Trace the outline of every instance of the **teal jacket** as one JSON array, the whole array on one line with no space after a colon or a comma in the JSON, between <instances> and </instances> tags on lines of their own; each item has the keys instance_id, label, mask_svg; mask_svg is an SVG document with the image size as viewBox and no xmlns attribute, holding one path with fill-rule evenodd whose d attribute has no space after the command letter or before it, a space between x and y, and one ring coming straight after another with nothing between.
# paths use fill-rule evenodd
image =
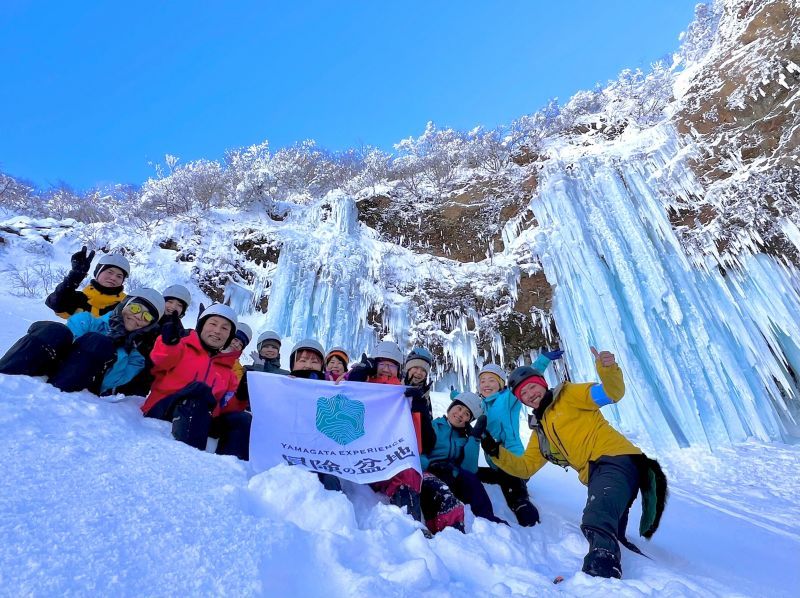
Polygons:
<instances>
[{"instance_id":1,"label":"teal jacket","mask_svg":"<svg viewBox=\"0 0 800 598\"><path fill-rule=\"evenodd\" d=\"M521 455L526 451L520 436L520 416L523 406L507 387L497 393L483 398L482 405L487 416L487 430L495 440L499 442L509 451L515 455ZM552 361L543 355L539 355L532 367L540 372L544 372ZM497 468L489 456L485 455L487 463L493 468Z\"/></svg>"},{"instance_id":2,"label":"teal jacket","mask_svg":"<svg viewBox=\"0 0 800 598\"><path fill-rule=\"evenodd\" d=\"M421 455L421 462L423 470L427 470L430 464L442 462L448 462L461 469L476 473L478 469L478 461L480 445L478 440L468 435L465 429L453 428L444 416L432 420L432 426L437 440L429 453ZM453 475L458 475L456 470Z\"/></svg>"},{"instance_id":3,"label":"teal jacket","mask_svg":"<svg viewBox=\"0 0 800 598\"><path fill-rule=\"evenodd\" d=\"M145 368L145 357L135 348L127 352L123 346L116 349L116 361L106 372L101 383L100 394L103 394L130 381ZM109 312L102 316L96 317L89 312L79 312L68 318L66 323L76 339L85 334L92 332L108 335L111 329L109 320L114 312Z\"/></svg>"}]
</instances>

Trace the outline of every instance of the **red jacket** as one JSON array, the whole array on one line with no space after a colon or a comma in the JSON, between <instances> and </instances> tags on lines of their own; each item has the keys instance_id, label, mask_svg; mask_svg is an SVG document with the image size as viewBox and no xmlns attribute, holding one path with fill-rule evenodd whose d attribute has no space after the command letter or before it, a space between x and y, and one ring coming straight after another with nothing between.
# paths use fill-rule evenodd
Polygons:
<instances>
[{"instance_id":1,"label":"red jacket","mask_svg":"<svg viewBox=\"0 0 800 598\"><path fill-rule=\"evenodd\" d=\"M234 396L238 386L238 380L233 370L233 366L240 353L235 352L210 355L203 346L196 331L192 329L187 337L182 338L177 345L165 345L159 336L150 354L153 365L151 372L154 377L150 392L141 410L146 413L162 399L180 390L193 382L203 382L209 386L218 403L211 415L216 416L224 412L241 410L240 403ZM225 403L224 407L219 406L221 402Z\"/></svg>"}]
</instances>

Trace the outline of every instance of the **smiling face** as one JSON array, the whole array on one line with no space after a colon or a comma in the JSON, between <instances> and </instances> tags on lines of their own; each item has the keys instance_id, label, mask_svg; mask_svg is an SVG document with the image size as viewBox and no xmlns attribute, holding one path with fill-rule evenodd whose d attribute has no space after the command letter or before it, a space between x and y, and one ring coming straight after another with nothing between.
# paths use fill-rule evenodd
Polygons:
<instances>
[{"instance_id":1,"label":"smiling face","mask_svg":"<svg viewBox=\"0 0 800 598\"><path fill-rule=\"evenodd\" d=\"M242 343L238 338L234 338L231 342L229 346L224 352L228 353L233 352L239 352L243 351L244 347Z\"/></svg>"},{"instance_id":2,"label":"smiling face","mask_svg":"<svg viewBox=\"0 0 800 598\"><path fill-rule=\"evenodd\" d=\"M109 266L101 271L99 275L96 278L97 282L104 287L110 288L122 286L125 275L121 269L113 266Z\"/></svg>"},{"instance_id":3,"label":"smiling face","mask_svg":"<svg viewBox=\"0 0 800 598\"><path fill-rule=\"evenodd\" d=\"M344 373L346 369L345 365L340 358L336 356L332 356L328 361L326 366L328 371L332 373L333 375L338 376Z\"/></svg>"},{"instance_id":4,"label":"smiling face","mask_svg":"<svg viewBox=\"0 0 800 598\"><path fill-rule=\"evenodd\" d=\"M383 359L379 359L376 364L377 376L380 377L397 377L399 372L399 368L398 364L390 360Z\"/></svg>"},{"instance_id":5,"label":"smiling face","mask_svg":"<svg viewBox=\"0 0 800 598\"><path fill-rule=\"evenodd\" d=\"M305 370L322 371L322 359L316 352L304 349L301 349L295 357L293 370Z\"/></svg>"},{"instance_id":6,"label":"smiling face","mask_svg":"<svg viewBox=\"0 0 800 598\"><path fill-rule=\"evenodd\" d=\"M258 355L264 359L273 359L279 356L279 346L272 342L268 341L262 345Z\"/></svg>"},{"instance_id":7,"label":"smiling face","mask_svg":"<svg viewBox=\"0 0 800 598\"><path fill-rule=\"evenodd\" d=\"M212 315L204 322L200 336L201 340L208 346L214 349L221 349L225 344L230 336L233 327L230 321L220 316Z\"/></svg>"},{"instance_id":8,"label":"smiling face","mask_svg":"<svg viewBox=\"0 0 800 598\"><path fill-rule=\"evenodd\" d=\"M524 385L519 392L519 400L525 405L534 409L538 408L545 394L547 389L538 383L529 383Z\"/></svg>"},{"instance_id":9,"label":"smiling face","mask_svg":"<svg viewBox=\"0 0 800 598\"><path fill-rule=\"evenodd\" d=\"M177 314L178 316L182 316L184 312L184 308L183 304L180 300L173 298L165 300L165 314L168 315Z\"/></svg>"},{"instance_id":10,"label":"smiling face","mask_svg":"<svg viewBox=\"0 0 800 598\"><path fill-rule=\"evenodd\" d=\"M500 391L500 381L496 375L489 373L483 373L479 379L479 388L480 394L484 397L488 397Z\"/></svg>"},{"instance_id":11,"label":"smiling face","mask_svg":"<svg viewBox=\"0 0 800 598\"><path fill-rule=\"evenodd\" d=\"M408 374L409 382L413 385L418 385L423 383L427 378L427 373L424 368L415 366L408 369L407 376Z\"/></svg>"},{"instance_id":12,"label":"smiling face","mask_svg":"<svg viewBox=\"0 0 800 598\"><path fill-rule=\"evenodd\" d=\"M451 426L455 428L463 428L472 420L472 414L468 408L461 404L456 404L448 410L446 417Z\"/></svg>"},{"instance_id":13,"label":"smiling face","mask_svg":"<svg viewBox=\"0 0 800 598\"><path fill-rule=\"evenodd\" d=\"M143 307L136 313L131 312L131 305L133 302L127 305L123 308L121 313L125 329L130 332L146 327L150 323L145 318L145 313L149 313L147 309Z\"/></svg>"}]
</instances>

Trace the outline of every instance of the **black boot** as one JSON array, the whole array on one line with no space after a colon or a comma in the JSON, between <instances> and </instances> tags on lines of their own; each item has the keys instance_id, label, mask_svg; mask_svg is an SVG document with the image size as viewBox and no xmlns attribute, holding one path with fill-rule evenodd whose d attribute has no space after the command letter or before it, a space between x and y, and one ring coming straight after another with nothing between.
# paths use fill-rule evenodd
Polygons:
<instances>
[{"instance_id":1,"label":"black boot","mask_svg":"<svg viewBox=\"0 0 800 598\"><path fill-rule=\"evenodd\" d=\"M597 577L621 579L622 575L619 556L608 550L603 548L592 548L584 559L582 570L586 574Z\"/></svg>"},{"instance_id":2,"label":"black boot","mask_svg":"<svg viewBox=\"0 0 800 598\"><path fill-rule=\"evenodd\" d=\"M400 486L390 499L390 503L401 508L401 510L405 507L410 515L417 521L423 523L422 516L420 493L413 490L407 486ZM432 537L427 527L423 527L423 533L428 537Z\"/></svg>"},{"instance_id":3,"label":"black boot","mask_svg":"<svg viewBox=\"0 0 800 598\"><path fill-rule=\"evenodd\" d=\"M519 524L524 527L532 527L541 521L540 520L538 509L527 499L514 504L511 508L515 515Z\"/></svg>"},{"instance_id":4,"label":"black boot","mask_svg":"<svg viewBox=\"0 0 800 598\"><path fill-rule=\"evenodd\" d=\"M205 450L212 421L211 410L213 406L209 407L208 401L203 397L190 397L178 403L174 410L172 421L172 433L174 438L200 450Z\"/></svg>"}]
</instances>

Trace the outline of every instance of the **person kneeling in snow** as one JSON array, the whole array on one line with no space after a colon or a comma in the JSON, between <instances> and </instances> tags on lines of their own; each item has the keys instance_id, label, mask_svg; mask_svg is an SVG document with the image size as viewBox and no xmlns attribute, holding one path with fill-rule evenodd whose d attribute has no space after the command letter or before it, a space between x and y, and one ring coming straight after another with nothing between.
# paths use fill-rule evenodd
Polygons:
<instances>
[{"instance_id":1,"label":"person kneeling in snow","mask_svg":"<svg viewBox=\"0 0 800 598\"><path fill-rule=\"evenodd\" d=\"M602 406L615 403L623 397L625 391L623 376L613 354L606 351L600 352L591 347L602 384L565 382L551 391L541 373L528 366L518 367L509 378L509 385L515 397L523 404L533 409L529 424L533 431L524 454L519 456L507 450L487 433L481 442L484 450L500 468L515 476L526 478L534 474L548 461L563 467L571 466L578 471L580 481L588 486L588 497L580 528L589 542L589 551L585 557L582 570L592 576L621 578L621 570L619 542L635 552L640 552L625 536L629 510L640 489L643 501L640 534L649 539L658 527L667 496L667 481L658 463L648 457L607 422L600 412Z\"/></svg>"},{"instance_id":2,"label":"person kneeling in snow","mask_svg":"<svg viewBox=\"0 0 800 598\"><path fill-rule=\"evenodd\" d=\"M159 293L153 289L143 288L134 293L110 312L97 318L87 311L72 315L65 324L43 321L32 324L27 334L13 345L0 361L0 373L14 375L48 376L48 382L66 393L86 389L97 394L111 394L134 378L145 366L145 359L136 346L155 328L163 310L163 302Z\"/></svg>"},{"instance_id":3,"label":"person kneeling in snow","mask_svg":"<svg viewBox=\"0 0 800 598\"><path fill-rule=\"evenodd\" d=\"M205 309L201 308L195 330L185 331L178 318L165 323L151 353L154 380L151 391L142 407L145 416L172 422L172 434L176 439L201 450L206 450L208 436L219 437L216 454L234 455L243 460L249 459L249 439L251 416L235 398L238 382L232 366L241 353L222 353L235 337L238 321L235 312L227 305L213 304Z\"/></svg>"},{"instance_id":4,"label":"person kneeling in snow","mask_svg":"<svg viewBox=\"0 0 800 598\"><path fill-rule=\"evenodd\" d=\"M403 362L403 354L398 345L390 341L382 341L376 345L370 357L363 355L361 362L357 364L347 373L346 378L353 382L363 382L398 385L402 385L399 375ZM422 523L422 514L420 496L422 477L413 467L401 471L388 480L369 484L373 490L384 494L389 497L391 504L401 508L406 507L409 514L416 520Z\"/></svg>"},{"instance_id":5,"label":"person kneeling in snow","mask_svg":"<svg viewBox=\"0 0 800 598\"><path fill-rule=\"evenodd\" d=\"M422 468L444 482L458 499L464 503L470 505L475 516L484 518L497 523L508 523L494 515L491 501L483 485L477 476L480 445L480 440L486 429L487 419L482 409L480 397L471 392L463 392L456 396L448 408L445 416L433 419L432 426L436 439L433 448L422 455ZM423 479L423 510L426 502L426 483ZM469 424L478 416L474 428Z\"/></svg>"}]
</instances>

